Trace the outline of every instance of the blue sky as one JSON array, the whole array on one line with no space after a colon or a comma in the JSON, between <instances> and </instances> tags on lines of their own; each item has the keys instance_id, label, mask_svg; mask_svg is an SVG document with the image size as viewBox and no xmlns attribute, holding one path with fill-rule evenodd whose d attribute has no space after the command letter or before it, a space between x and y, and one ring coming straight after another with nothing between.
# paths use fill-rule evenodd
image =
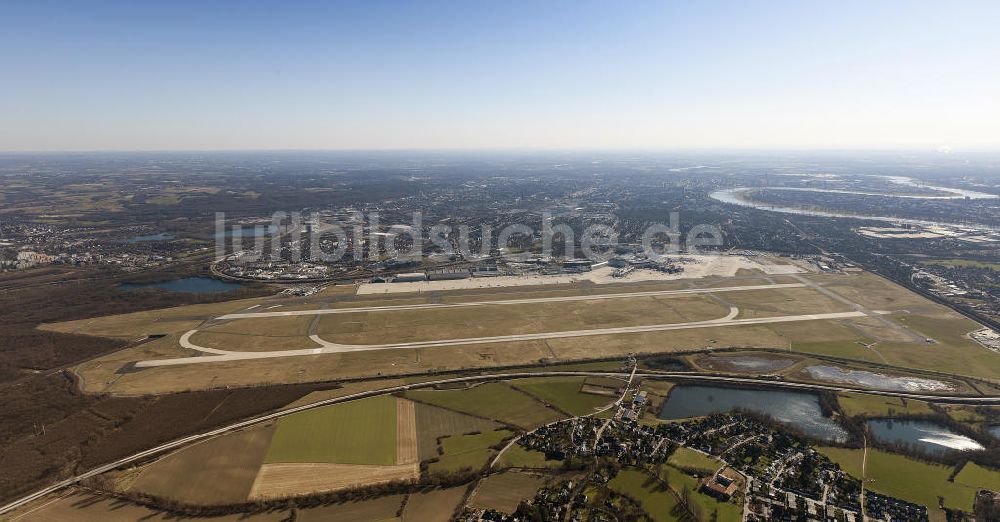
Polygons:
<instances>
[{"instance_id":1,"label":"blue sky","mask_svg":"<svg viewBox=\"0 0 1000 522\"><path fill-rule=\"evenodd\" d=\"M861 1L491 2L467 0L460 2L6 2L0 9L0 150L197 149L541 148L673 149L685 148L1000 148L1000 1Z\"/></svg>"}]
</instances>

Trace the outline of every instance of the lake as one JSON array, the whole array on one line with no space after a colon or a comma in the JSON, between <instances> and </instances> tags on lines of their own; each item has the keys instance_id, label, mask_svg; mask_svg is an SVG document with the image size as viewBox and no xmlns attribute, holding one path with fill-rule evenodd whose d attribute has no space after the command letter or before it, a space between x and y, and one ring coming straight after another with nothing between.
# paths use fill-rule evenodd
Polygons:
<instances>
[{"instance_id":1,"label":"lake","mask_svg":"<svg viewBox=\"0 0 1000 522\"><path fill-rule=\"evenodd\" d=\"M159 288L171 292L210 293L216 293L232 291L241 288L243 284L227 282L212 278L206 277L188 277L179 279L150 283L123 283L118 286L122 290L129 291L147 288Z\"/></svg>"},{"instance_id":2,"label":"lake","mask_svg":"<svg viewBox=\"0 0 1000 522\"><path fill-rule=\"evenodd\" d=\"M849 435L844 429L831 419L823 416L818 397L812 394L801 392L729 388L695 385L679 385L674 387L659 414L660 419L680 419L707 415L741 409L769 416L780 423L788 425L804 433L823 440L845 441Z\"/></svg>"},{"instance_id":3,"label":"lake","mask_svg":"<svg viewBox=\"0 0 1000 522\"><path fill-rule=\"evenodd\" d=\"M982 445L970 438L953 432L941 425L933 422L918 420L880 419L867 420L868 425L875 437L884 442L903 443L914 447L922 451L933 454L939 454L951 451L962 451L983 449Z\"/></svg>"},{"instance_id":4,"label":"lake","mask_svg":"<svg viewBox=\"0 0 1000 522\"><path fill-rule=\"evenodd\" d=\"M174 235L167 233L158 233L156 234L146 235L129 238L126 242L131 243L145 242L156 241L166 241L174 239L176 237Z\"/></svg>"}]
</instances>

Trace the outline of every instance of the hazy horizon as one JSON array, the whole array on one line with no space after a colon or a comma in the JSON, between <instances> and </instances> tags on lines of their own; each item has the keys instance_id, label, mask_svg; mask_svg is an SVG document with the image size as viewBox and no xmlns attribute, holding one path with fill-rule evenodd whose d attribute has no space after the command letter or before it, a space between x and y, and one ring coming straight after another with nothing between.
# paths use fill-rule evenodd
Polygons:
<instances>
[{"instance_id":1,"label":"hazy horizon","mask_svg":"<svg viewBox=\"0 0 1000 522\"><path fill-rule=\"evenodd\" d=\"M438 1L413 5L382 2L215 3L175 2L168 4L41 2L8 6L0 23L0 66L11 73L0 86L0 150L11 152L106 151L378 151L382 150L539 151L932 151L1000 151L1000 73L994 64L1000 63L1000 3L970 0L947 4L926 1L848 2L832 4L791 2L637 2L621 5L593 2L473 4Z\"/></svg>"}]
</instances>

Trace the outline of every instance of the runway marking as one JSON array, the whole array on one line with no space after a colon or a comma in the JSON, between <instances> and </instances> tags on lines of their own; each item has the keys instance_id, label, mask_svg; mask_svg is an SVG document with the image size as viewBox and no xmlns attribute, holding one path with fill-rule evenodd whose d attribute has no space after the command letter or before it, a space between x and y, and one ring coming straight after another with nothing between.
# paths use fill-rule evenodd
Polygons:
<instances>
[{"instance_id":1,"label":"runway marking","mask_svg":"<svg viewBox=\"0 0 1000 522\"><path fill-rule=\"evenodd\" d=\"M216 320L228 320L258 318L355 313L431 309L440 309L481 306L516 305L555 302L587 301L644 297L662 297L692 295L711 293L797 288L808 287L807 283L783 283L777 284L671 290L555 297L463 302L459 303L436 303L345 308L264 312L248 312L228 314L217 317Z\"/></svg>"},{"instance_id":2,"label":"runway marking","mask_svg":"<svg viewBox=\"0 0 1000 522\"><path fill-rule=\"evenodd\" d=\"M323 347L293 350L258 352L229 352L213 349L209 349L213 355L180 358L138 361L136 367L151 367L274 358L333 353L395 349L408 349L548 339L651 332L687 329L719 327L852 318L866 316L864 312L858 311L740 319L735 319L738 309L733 306L725 317L703 321L626 327L551 332L484 337L369 345L344 345L328 342L316 336L311 336L314 341L323 343ZM193 331L184 335L188 337Z\"/></svg>"}]
</instances>

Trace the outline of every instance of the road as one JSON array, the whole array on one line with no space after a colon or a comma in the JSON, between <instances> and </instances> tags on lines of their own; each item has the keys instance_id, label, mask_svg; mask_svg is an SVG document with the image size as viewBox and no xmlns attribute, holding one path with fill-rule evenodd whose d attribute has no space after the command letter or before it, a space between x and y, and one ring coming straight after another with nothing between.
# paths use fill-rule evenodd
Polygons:
<instances>
[{"instance_id":1,"label":"road","mask_svg":"<svg viewBox=\"0 0 1000 522\"><path fill-rule=\"evenodd\" d=\"M0 507L1 515L47 495L106 472L185 445L314 408L380 395L450 383L534 377L571 376L626 378L631 374L620 372L571 371L519 372L458 377L390 387L337 397L262 415L223 427L175 440L115 461L61 481ZM686 372L637 372L633 369L632 376L643 378L730 383L735 384L758 385L797 389L851 392L941 402L981 405L1000 405L1000 396L982 396L978 397L958 396L953 397L878 390L861 390L852 388L804 383L794 383L751 378L702 375Z\"/></svg>"},{"instance_id":2,"label":"road","mask_svg":"<svg viewBox=\"0 0 1000 522\"><path fill-rule=\"evenodd\" d=\"M725 317L702 321L635 326L535 333L484 337L367 345L348 345L329 342L314 334L309 338L322 346L313 348L273 351L245 352L222 350L197 346L189 340L197 330L189 331L182 336L181 345L186 348L212 354L207 356L144 360L136 362L136 366L142 368L220 362L315 355L319 354L398 349L411 349L506 342L574 338L591 336L625 334L703 328L709 328L850 318L865 316L866 312L858 311L735 319L739 309L733 307Z\"/></svg>"},{"instance_id":3,"label":"road","mask_svg":"<svg viewBox=\"0 0 1000 522\"><path fill-rule=\"evenodd\" d=\"M864 485L866 480L867 455L868 451L867 442L867 437L863 434L862 436L864 445L861 475L859 500L861 509L861 522L867 522L868 518L865 502L865 489Z\"/></svg>"}]
</instances>

